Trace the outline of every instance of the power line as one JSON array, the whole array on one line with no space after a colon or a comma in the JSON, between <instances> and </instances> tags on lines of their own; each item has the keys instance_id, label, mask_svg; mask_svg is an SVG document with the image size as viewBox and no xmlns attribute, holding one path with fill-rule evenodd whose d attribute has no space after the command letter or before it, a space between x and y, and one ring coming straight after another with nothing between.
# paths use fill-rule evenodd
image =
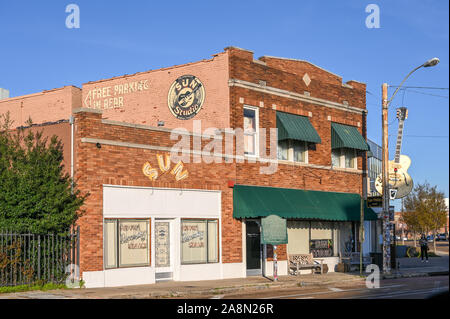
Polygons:
<instances>
[{"instance_id":1,"label":"power line","mask_svg":"<svg viewBox=\"0 0 450 319\"><path fill-rule=\"evenodd\" d=\"M435 87L426 87L420 86L422 87L416 86L402 86L402 88L408 88L425 89L430 89L445 90L449 90L449 88ZM389 85L389 87L400 87L397 85Z\"/></svg>"},{"instance_id":2,"label":"power line","mask_svg":"<svg viewBox=\"0 0 450 319\"><path fill-rule=\"evenodd\" d=\"M449 136L445 136L431 135L403 135L403 137L407 137L422 138L449 138ZM394 134L390 134L389 136L395 136Z\"/></svg>"},{"instance_id":3,"label":"power line","mask_svg":"<svg viewBox=\"0 0 450 319\"><path fill-rule=\"evenodd\" d=\"M413 90L408 89L410 90L405 89L404 92L406 92L406 91L420 94L433 96L438 97L447 98L447 99L450 97L446 96L433 94L429 93L421 92Z\"/></svg>"}]
</instances>

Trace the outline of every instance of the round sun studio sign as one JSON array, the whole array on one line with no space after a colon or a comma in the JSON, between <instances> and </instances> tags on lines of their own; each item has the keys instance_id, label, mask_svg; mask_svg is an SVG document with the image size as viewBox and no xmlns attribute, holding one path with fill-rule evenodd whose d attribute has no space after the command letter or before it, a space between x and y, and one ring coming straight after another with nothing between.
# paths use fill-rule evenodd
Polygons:
<instances>
[{"instance_id":1,"label":"round sun studio sign","mask_svg":"<svg viewBox=\"0 0 450 319\"><path fill-rule=\"evenodd\" d=\"M173 115L177 118L183 120L187 120L193 118L201 110L205 97L205 91L202 82L194 76L190 75L183 75L175 80L169 90L168 97L168 106Z\"/></svg>"}]
</instances>

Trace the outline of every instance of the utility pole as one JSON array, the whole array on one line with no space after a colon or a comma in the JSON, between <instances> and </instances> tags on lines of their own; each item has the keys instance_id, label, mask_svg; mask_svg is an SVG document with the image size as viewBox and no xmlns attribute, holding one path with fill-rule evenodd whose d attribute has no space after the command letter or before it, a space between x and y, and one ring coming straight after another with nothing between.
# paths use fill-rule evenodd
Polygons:
<instances>
[{"instance_id":1,"label":"utility pole","mask_svg":"<svg viewBox=\"0 0 450 319\"><path fill-rule=\"evenodd\" d=\"M383 176L382 180L383 198L382 206L383 230L383 273L390 273L391 256L390 249L390 233L389 210L389 194L388 171L389 156L388 147L388 104L389 106L388 97L388 87L387 83L383 83L382 86L382 172Z\"/></svg>"},{"instance_id":2,"label":"utility pole","mask_svg":"<svg viewBox=\"0 0 450 319\"><path fill-rule=\"evenodd\" d=\"M421 65L415 68L410 72L408 74L394 92L390 99L388 100L388 83L382 83L382 154L383 152L382 161L382 182L383 210L382 214L383 224L383 273L390 273L391 257L390 247L391 237L391 224L389 220L389 200L390 198L388 177L389 179L389 171L388 138L388 107L396 94L410 75L421 67L433 67L439 63L439 58L432 58Z\"/></svg>"}]
</instances>

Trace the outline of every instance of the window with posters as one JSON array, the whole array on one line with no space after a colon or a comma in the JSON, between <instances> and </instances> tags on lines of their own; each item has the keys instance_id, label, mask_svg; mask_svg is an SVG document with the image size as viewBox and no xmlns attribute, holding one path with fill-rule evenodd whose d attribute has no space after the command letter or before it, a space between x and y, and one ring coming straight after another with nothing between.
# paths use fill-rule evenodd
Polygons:
<instances>
[{"instance_id":1,"label":"window with posters","mask_svg":"<svg viewBox=\"0 0 450 319\"><path fill-rule=\"evenodd\" d=\"M105 234L104 239L105 243L104 247L105 253L105 267L108 268L127 267L138 266L149 266L149 220L127 219L105 219L105 225L104 230Z\"/></svg>"},{"instance_id":2,"label":"window with posters","mask_svg":"<svg viewBox=\"0 0 450 319\"><path fill-rule=\"evenodd\" d=\"M195 220L183 219L181 222L181 264L217 263L218 261L218 220Z\"/></svg>"}]
</instances>

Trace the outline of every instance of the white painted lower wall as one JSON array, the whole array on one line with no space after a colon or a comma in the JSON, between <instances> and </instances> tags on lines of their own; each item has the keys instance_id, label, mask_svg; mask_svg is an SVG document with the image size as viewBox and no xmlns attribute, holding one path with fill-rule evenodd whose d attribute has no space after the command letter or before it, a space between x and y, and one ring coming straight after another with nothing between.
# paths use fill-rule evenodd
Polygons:
<instances>
[{"instance_id":1,"label":"white painted lower wall","mask_svg":"<svg viewBox=\"0 0 450 319\"><path fill-rule=\"evenodd\" d=\"M222 279L239 278L245 278L246 276L246 267L245 263L223 263L222 266Z\"/></svg>"},{"instance_id":2,"label":"white painted lower wall","mask_svg":"<svg viewBox=\"0 0 450 319\"><path fill-rule=\"evenodd\" d=\"M152 267L131 267L127 268L110 269L102 271L91 271L83 272L82 278L85 283L85 288L95 288L140 285L153 284L156 282L155 277L155 269ZM218 263L214 264L181 265L178 271L174 272L173 281L189 281L212 280L216 280L234 278L246 278L246 272L245 265L242 263Z\"/></svg>"},{"instance_id":3,"label":"white painted lower wall","mask_svg":"<svg viewBox=\"0 0 450 319\"><path fill-rule=\"evenodd\" d=\"M192 281L209 280L222 279L221 270L221 264L215 263L217 264L203 264L185 265L181 265L179 269L180 269L178 273L178 278L174 278L174 280L179 281Z\"/></svg>"},{"instance_id":4,"label":"white painted lower wall","mask_svg":"<svg viewBox=\"0 0 450 319\"><path fill-rule=\"evenodd\" d=\"M153 267L132 267L130 268L126 268L110 269L102 271L93 271L83 272L82 277L85 284L86 288L115 287L119 286L142 285L155 283L155 273Z\"/></svg>"},{"instance_id":5,"label":"white painted lower wall","mask_svg":"<svg viewBox=\"0 0 450 319\"><path fill-rule=\"evenodd\" d=\"M277 261L278 272L278 276L283 276L288 275L288 264L287 260L279 260L281 261ZM273 261L267 261L266 259L265 264L265 275L268 276L273 276Z\"/></svg>"}]
</instances>

